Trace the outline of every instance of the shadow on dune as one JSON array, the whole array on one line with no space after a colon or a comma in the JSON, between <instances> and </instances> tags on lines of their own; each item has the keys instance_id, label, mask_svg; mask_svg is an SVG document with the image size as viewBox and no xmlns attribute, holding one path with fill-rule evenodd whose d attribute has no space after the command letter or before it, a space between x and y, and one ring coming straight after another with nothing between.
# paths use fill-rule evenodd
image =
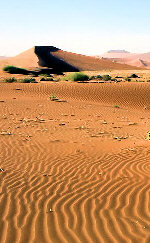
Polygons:
<instances>
[{"instance_id":1,"label":"shadow on dune","mask_svg":"<svg viewBox=\"0 0 150 243\"><path fill-rule=\"evenodd\" d=\"M71 65L63 60L52 55L53 52L57 52L59 49L55 47L51 46L35 46L35 53L37 56L39 60L38 65L39 63L39 66L43 67L40 72L48 73L52 73L61 74L63 72L78 72L79 70L79 69ZM43 68L45 67L47 67L47 68Z\"/></svg>"}]
</instances>

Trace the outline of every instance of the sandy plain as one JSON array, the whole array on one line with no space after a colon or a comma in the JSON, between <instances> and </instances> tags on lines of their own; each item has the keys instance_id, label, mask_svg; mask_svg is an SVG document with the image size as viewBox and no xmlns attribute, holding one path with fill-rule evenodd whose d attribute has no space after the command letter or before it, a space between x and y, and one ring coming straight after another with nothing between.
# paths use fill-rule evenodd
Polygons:
<instances>
[{"instance_id":1,"label":"sandy plain","mask_svg":"<svg viewBox=\"0 0 150 243\"><path fill-rule=\"evenodd\" d=\"M150 141L146 139L147 133L150 129L150 84L145 82L95 83L75 83L63 82L56 82L30 84L12 83L14 84L0 83L0 149L1 153L0 160L0 181L1 185L0 198L0 242L7 243L79 243L144 242L150 243ZM147 75L142 77L146 80L150 77L149 71L139 71L141 75ZM50 96L55 94L60 101L51 101ZM112 76L122 71L111 72Z\"/></svg>"}]
</instances>

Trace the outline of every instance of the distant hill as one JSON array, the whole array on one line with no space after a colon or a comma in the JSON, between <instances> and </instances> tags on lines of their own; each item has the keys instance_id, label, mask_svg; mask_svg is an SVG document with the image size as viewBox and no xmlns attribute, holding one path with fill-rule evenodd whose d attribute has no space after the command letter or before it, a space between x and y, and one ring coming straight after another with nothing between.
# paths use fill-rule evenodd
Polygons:
<instances>
[{"instance_id":1,"label":"distant hill","mask_svg":"<svg viewBox=\"0 0 150 243\"><path fill-rule=\"evenodd\" d=\"M109 50L108 53L130 53L128 51L124 50Z\"/></svg>"},{"instance_id":2,"label":"distant hill","mask_svg":"<svg viewBox=\"0 0 150 243\"><path fill-rule=\"evenodd\" d=\"M148 53L131 53L126 51L114 50L115 51L111 50L113 51L108 51L108 52L101 55L98 57L102 58L102 57L107 59L108 60L114 61L118 63L130 65L135 66L142 68L145 68L150 69L150 52Z\"/></svg>"},{"instance_id":3,"label":"distant hill","mask_svg":"<svg viewBox=\"0 0 150 243\"><path fill-rule=\"evenodd\" d=\"M106 69L113 70L130 70L134 68L133 67L125 64L116 63L112 60L110 60L83 55L73 53L65 51L62 50L52 46L36 46L14 57L8 58L0 61L0 68L2 68L6 65L13 65L29 69L36 69L44 67L45 68L49 68L53 71L60 72L75 71L79 71L83 70L87 71L91 71L108 70ZM137 68L135 67L134 67L135 70Z\"/></svg>"},{"instance_id":4,"label":"distant hill","mask_svg":"<svg viewBox=\"0 0 150 243\"><path fill-rule=\"evenodd\" d=\"M4 60L5 59L9 57L1 56L0 55L0 60Z\"/></svg>"}]
</instances>

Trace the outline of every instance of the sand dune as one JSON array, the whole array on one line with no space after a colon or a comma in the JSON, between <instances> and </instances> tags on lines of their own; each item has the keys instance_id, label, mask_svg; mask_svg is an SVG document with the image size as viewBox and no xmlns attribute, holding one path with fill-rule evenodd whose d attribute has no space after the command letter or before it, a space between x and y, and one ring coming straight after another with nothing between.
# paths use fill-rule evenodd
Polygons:
<instances>
[{"instance_id":1,"label":"sand dune","mask_svg":"<svg viewBox=\"0 0 150 243\"><path fill-rule=\"evenodd\" d=\"M32 48L14 57L9 58L2 61L0 61L0 66L1 68L5 66L6 65L13 65L26 68L38 67L38 58L34 53L34 48Z\"/></svg>"},{"instance_id":2,"label":"sand dune","mask_svg":"<svg viewBox=\"0 0 150 243\"><path fill-rule=\"evenodd\" d=\"M63 51L57 48L50 46L37 46L35 47L30 49L14 57L6 59L2 61L0 61L0 67L2 68L6 65L15 65L21 67L30 69L34 69L43 67L47 67L57 72L77 71L81 70L92 71L97 71L106 69L109 70L132 70L133 68L134 67L124 64L115 63L109 60L98 59L98 58L82 55L69 52ZM135 69L139 69L136 66Z\"/></svg>"},{"instance_id":3,"label":"sand dune","mask_svg":"<svg viewBox=\"0 0 150 243\"><path fill-rule=\"evenodd\" d=\"M0 60L2 60L7 58L9 57L1 56L0 55Z\"/></svg>"},{"instance_id":4,"label":"sand dune","mask_svg":"<svg viewBox=\"0 0 150 243\"><path fill-rule=\"evenodd\" d=\"M87 243L112 242L150 242L149 197L150 185L149 187L150 157L149 141L144 139L150 127L149 112L150 88L148 83L86 84L78 84L61 82L63 83L39 84L0 84L0 90L1 94L0 103L1 114L0 119L0 147L1 151L0 172L1 187L0 200L0 242L7 243L26 243L30 242L43 243L50 243L83 242ZM62 102L50 101L49 96L54 93ZM114 104L118 104L120 108L114 108ZM147 109L143 109L146 105Z\"/></svg>"},{"instance_id":5,"label":"sand dune","mask_svg":"<svg viewBox=\"0 0 150 243\"><path fill-rule=\"evenodd\" d=\"M100 56L103 57L109 60L114 61L118 63L126 64L128 65L146 68L150 69L150 52L141 54L143 53L136 54L138 53L133 53L118 51L112 51L105 53Z\"/></svg>"}]
</instances>

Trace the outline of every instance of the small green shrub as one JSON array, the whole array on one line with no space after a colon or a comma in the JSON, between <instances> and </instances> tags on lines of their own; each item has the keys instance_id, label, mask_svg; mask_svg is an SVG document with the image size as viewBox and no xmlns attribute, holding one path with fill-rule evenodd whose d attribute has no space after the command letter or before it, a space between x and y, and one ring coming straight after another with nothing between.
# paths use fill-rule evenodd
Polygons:
<instances>
[{"instance_id":1,"label":"small green shrub","mask_svg":"<svg viewBox=\"0 0 150 243\"><path fill-rule=\"evenodd\" d=\"M21 79L20 82L23 83L37 83L37 81L33 78L24 78L26 79Z\"/></svg>"},{"instance_id":2,"label":"small green shrub","mask_svg":"<svg viewBox=\"0 0 150 243\"><path fill-rule=\"evenodd\" d=\"M9 66L5 66L3 69L3 71L5 71L11 74L28 74L28 71L25 69L14 66L7 65Z\"/></svg>"},{"instance_id":3,"label":"small green shrub","mask_svg":"<svg viewBox=\"0 0 150 243\"><path fill-rule=\"evenodd\" d=\"M104 78L100 75L96 75L98 76L92 76L88 79L91 80L96 80L94 79L102 80Z\"/></svg>"},{"instance_id":4,"label":"small green shrub","mask_svg":"<svg viewBox=\"0 0 150 243\"><path fill-rule=\"evenodd\" d=\"M44 73L40 73L39 76L48 77L52 77L52 75L50 74Z\"/></svg>"},{"instance_id":5,"label":"small green shrub","mask_svg":"<svg viewBox=\"0 0 150 243\"><path fill-rule=\"evenodd\" d=\"M135 74L131 74L133 75L129 76L129 78L139 78L139 76Z\"/></svg>"},{"instance_id":6,"label":"small green shrub","mask_svg":"<svg viewBox=\"0 0 150 243\"><path fill-rule=\"evenodd\" d=\"M104 78L100 75L98 75L97 74L96 79L102 80Z\"/></svg>"},{"instance_id":7,"label":"small green shrub","mask_svg":"<svg viewBox=\"0 0 150 243\"><path fill-rule=\"evenodd\" d=\"M109 75L103 75L102 78L104 81L108 81L111 80L111 76Z\"/></svg>"},{"instance_id":8,"label":"small green shrub","mask_svg":"<svg viewBox=\"0 0 150 243\"><path fill-rule=\"evenodd\" d=\"M52 94L50 97L51 102L52 101L54 101L58 100L58 99L55 94Z\"/></svg>"},{"instance_id":9,"label":"small green shrub","mask_svg":"<svg viewBox=\"0 0 150 243\"><path fill-rule=\"evenodd\" d=\"M118 105L114 105L114 108L119 108L119 106Z\"/></svg>"},{"instance_id":10,"label":"small green shrub","mask_svg":"<svg viewBox=\"0 0 150 243\"><path fill-rule=\"evenodd\" d=\"M65 79L75 81L85 81L89 80L89 76L81 72L77 73L73 73L67 76Z\"/></svg>"},{"instance_id":11,"label":"small green shrub","mask_svg":"<svg viewBox=\"0 0 150 243\"><path fill-rule=\"evenodd\" d=\"M126 81L130 82L131 80L131 78L130 77L126 77L125 80Z\"/></svg>"},{"instance_id":12,"label":"small green shrub","mask_svg":"<svg viewBox=\"0 0 150 243\"><path fill-rule=\"evenodd\" d=\"M51 78L44 78L44 77L39 80L41 81L53 81L53 78L49 77Z\"/></svg>"},{"instance_id":13,"label":"small green shrub","mask_svg":"<svg viewBox=\"0 0 150 243\"><path fill-rule=\"evenodd\" d=\"M89 80L93 80L96 79L96 76L90 76Z\"/></svg>"},{"instance_id":14,"label":"small green shrub","mask_svg":"<svg viewBox=\"0 0 150 243\"><path fill-rule=\"evenodd\" d=\"M9 83L17 82L17 79L13 77L14 78L8 78L4 80L4 82Z\"/></svg>"}]
</instances>

